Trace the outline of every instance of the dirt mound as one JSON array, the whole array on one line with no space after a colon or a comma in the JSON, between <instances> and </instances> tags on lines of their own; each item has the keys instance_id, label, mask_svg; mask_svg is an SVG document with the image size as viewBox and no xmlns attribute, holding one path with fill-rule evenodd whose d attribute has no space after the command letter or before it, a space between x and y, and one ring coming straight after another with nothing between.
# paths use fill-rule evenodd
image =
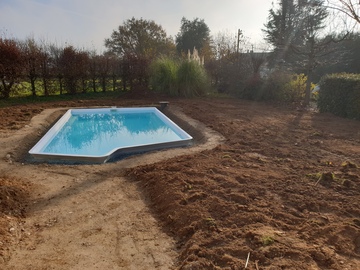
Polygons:
<instances>
[{"instance_id":1,"label":"dirt mound","mask_svg":"<svg viewBox=\"0 0 360 270\"><path fill-rule=\"evenodd\" d=\"M18 234L21 234L21 226L24 221L25 217L26 209L28 205L29 201L29 195L31 191L31 185L28 183L20 179L11 177L0 177L0 246L0 255L5 261L9 255L9 247L10 247L19 240Z\"/></svg>"}]
</instances>

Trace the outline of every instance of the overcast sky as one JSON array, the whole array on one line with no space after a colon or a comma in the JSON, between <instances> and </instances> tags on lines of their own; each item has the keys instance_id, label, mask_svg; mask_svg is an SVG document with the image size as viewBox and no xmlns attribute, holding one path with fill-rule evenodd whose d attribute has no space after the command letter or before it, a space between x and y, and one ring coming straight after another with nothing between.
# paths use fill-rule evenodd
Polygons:
<instances>
[{"instance_id":1,"label":"overcast sky","mask_svg":"<svg viewBox=\"0 0 360 270\"><path fill-rule=\"evenodd\" d=\"M250 37L250 43L261 43L263 37L261 29L266 21L272 1L268 0L131 0L127 1L123 0L0 0L0 36L22 39L33 37L37 40L44 40L48 42L55 42L60 45L67 43L79 48L103 50L104 39L110 37L111 33L126 20L132 17L139 19L153 20L164 28L168 35L175 36L179 31L182 16L192 21L196 17L204 20L209 27L212 35L222 32L237 33L237 29L241 29L246 37Z\"/></svg>"}]
</instances>

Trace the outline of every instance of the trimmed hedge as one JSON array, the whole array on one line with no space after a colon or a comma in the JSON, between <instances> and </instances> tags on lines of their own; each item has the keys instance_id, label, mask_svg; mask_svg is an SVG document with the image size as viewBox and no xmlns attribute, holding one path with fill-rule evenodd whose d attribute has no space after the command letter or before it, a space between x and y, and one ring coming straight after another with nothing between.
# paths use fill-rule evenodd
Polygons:
<instances>
[{"instance_id":1,"label":"trimmed hedge","mask_svg":"<svg viewBox=\"0 0 360 270\"><path fill-rule=\"evenodd\" d=\"M318 107L321 112L329 112L341 117L360 120L360 74L350 74L342 73L340 74L330 74L323 77L320 82L320 88L318 102Z\"/></svg>"}]
</instances>

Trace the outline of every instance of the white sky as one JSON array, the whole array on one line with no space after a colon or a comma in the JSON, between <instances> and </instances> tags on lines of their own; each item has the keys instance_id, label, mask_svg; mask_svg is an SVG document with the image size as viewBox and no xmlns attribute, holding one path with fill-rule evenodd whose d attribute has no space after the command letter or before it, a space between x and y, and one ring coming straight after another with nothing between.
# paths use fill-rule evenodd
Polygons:
<instances>
[{"instance_id":1,"label":"white sky","mask_svg":"<svg viewBox=\"0 0 360 270\"><path fill-rule=\"evenodd\" d=\"M215 35L219 32L228 32L236 34L238 29L242 30L245 36L249 38L251 43L257 44L263 41L262 28L267 19L272 0L127 0L4 0L0 0L0 36L22 39L33 37L37 40L43 40L47 42L55 42L60 45L67 43L79 48L94 49L98 51L104 51L104 39L109 38L112 32L126 20L132 17L139 19L153 20L164 28L168 35L175 36L179 31L182 17L192 20L196 18L203 19L211 31L211 35Z\"/></svg>"}]
</instances>

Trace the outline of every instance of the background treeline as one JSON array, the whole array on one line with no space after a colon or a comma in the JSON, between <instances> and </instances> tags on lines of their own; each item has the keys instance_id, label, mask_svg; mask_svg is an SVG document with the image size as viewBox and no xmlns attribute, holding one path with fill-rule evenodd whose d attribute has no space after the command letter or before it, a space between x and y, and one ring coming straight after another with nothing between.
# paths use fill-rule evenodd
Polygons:
<instances>
[{"instance_id":1,"label":"background treeline","mask_svg":"<svg viewBox=\"0 0 360 270\"><path fill-rule=\"evenodd\" d=\"M74 94L78 93L106 91L128 91L137 88L143 89L149 85L152 64L156 58L144 55L124 54L120 56L109 52L98 54L94 51L89 51L71 46L61 47L54 44L41 44L32 39L22 41L0 38L0 73L1 77L0 98L7 98L11 96L32 95ZM212 89L218 92L232 94L245 98L254 98L260 94L253 87L265 88L261 81L265 74L270 74L268 64L271 53L263 51L257 52L240 49L238 53L236 47L227 34L219 34L213 42L218 41L204 57L204 67L208 75ZM332 44L333 53L322 59L327 65L320 66L315 69L313 79L316 83L325 74L340 72L360 73L360 34L353 34L341 43ZM305 69L298 67L279 72L273 73L267 79L267 86L273 85L276 76L278 83L290 74L307 74ZM187 54L178 53L174 47L169 58L179 60L188 58ZM270 90L265 94L271 96Z\"/></svg>"},{"instance_id":2,"label":"background treeline","mask_svg":"<svg viewBox=\"0 0 360 270\"><path fill-rule=\"evenodd\" d=\"M0 98L8 98L15 95L42 95L46 96L56 94L73 94L81 92L83 93L91 91L95 92L112 90L113 91L132 89L134 83L141 84L146 83L147 76L146 75L148 63L148 59L135 57L128 55L120 58L112 54L103 54L99 55L94 52L74 48L73 46L59 47L53 44L38 44L32 38L25 41L19 41L0 38L0 73L1 79L0 94Z\"/></svg>"},{"instance_id":3,"label":"background treeline","mask_svg":"<svg viewBox=\"0 0 360 270\"><path fill-rule=\"evenodd\" d=\"M70 45L62 46L38 42L31 38L23 41L0 37L0 98L6 99L12 96L33 95L73 94L77 93L115 91L153 90L176 96L194 96L203 95L210 91L228 94L241 98L259 100L277 100L290 102L303 100L305 105L309 104L312 88L326 74L339 72L360 73L360 33L353 33L341 27L337 27L335 32L329 32L327 26L331 19L329 8L323 0L279 0L270 11L263 30L268 47L264 49L254 48L239 29L237 36L232 33L219 33L211 37L209 28L203 20L197 18L193 20L182 18L179 32L174 38L168 36L163 27L150 20L132 18L123 22L104 42L106 52L99 54L95 51L76 48Z\"/></svg>"}]
</instances>

